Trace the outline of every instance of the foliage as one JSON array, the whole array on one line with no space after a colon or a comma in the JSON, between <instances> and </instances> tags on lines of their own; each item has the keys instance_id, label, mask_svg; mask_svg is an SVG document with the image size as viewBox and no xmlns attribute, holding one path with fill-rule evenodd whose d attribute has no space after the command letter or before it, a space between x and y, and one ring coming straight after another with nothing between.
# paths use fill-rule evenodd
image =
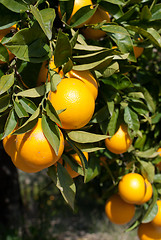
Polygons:
<instances>
[{"instance_id":1,"label":"foliage","mask_svg":"<svg viewBox=\"0 0 161 240\"><path fill-rule=\"evenodd\" d=\"M65 138L80 157L83 168L84 184L96 177L106 190L101 197L105 199L117 190L117 185L121 177L129 172L135 171L147 178L153 185L153 198L147 203L140 207L140 212L129 230L133 229L141 222L150 222L156 213L156 200L161 193L160 184L160 173L156 165L161 159L157 151L160 146L161 99L160 94L161 85L160 81L161 69L159 63L161 59L161 20L161 4L156 1L146 0L142 1L124 0L94 0L95 8L84 7L74 14L69 24L68 20L73 6L73 0L59 1L63 16L61 20L58 15L58 2L41 0L8 1L0 0L0 11L2 15L0 22L0 30L4 29L16 24L17 28L16 32L4 36L0 45L0 60L4 62L0 66L0 136L1 140L13 131L18 123L16 134L20 134L31 130L35 125L39 116L49 120L45 122L44 133L51 144L53 136L50 121L60 124L59 115L60 111L55 111L48 99L49 90L55 90L60 79L57 73L49 67L48 72L52 80L40 86L36 84L39 71L43 62L50 59L53 54L56 67L63 70L64 74L72 70L90 70L98 80L99 90L94 115L90 122L82 129L67 131L63 129L63 133ZM57 170L53 165L48 170L48 174L60 190L64 198L74 210L74 202L76 190L75 181L69 175L62 165L58 164ZM109 12L112 22L103 22L90 26L86 24L83 28L89 27L102 30L106 33L105 38L98 40L86 40L77 28L85 20L80 16L84 15L88 19L93 15L98 6ZM115 133L122 122L127 124L129 133L133 143L126 153L118 155L109 152L105 147L104 140L107 136L111 136ZM133 49L135 45L145 48L143 54L136 60ZM82 151L90 152L90 157L88 165ZM10 63L7 49L14 54L15 58ZM106 162L100 165L100 156L106 156ZM65 14L64 9L70 9ZM58 149L59 141L56 147Z\"/></svg>"}]
</instances>

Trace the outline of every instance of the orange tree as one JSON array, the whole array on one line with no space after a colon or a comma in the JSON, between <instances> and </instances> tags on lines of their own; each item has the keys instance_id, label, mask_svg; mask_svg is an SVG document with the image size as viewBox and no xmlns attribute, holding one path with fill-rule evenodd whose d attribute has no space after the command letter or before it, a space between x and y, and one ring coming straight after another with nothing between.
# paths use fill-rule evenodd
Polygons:
<instances>
[{"instance_id":1,"label":"orange tree","mask_svg":"<svg viewBox=\"0 0 161 240\"><path fill-rule=\"evenodd\" d=\"M19 136L30 136L39 119L41 119L41 131L57 156L60 145L60 128L65 141L65 150L61 157L61 163L57 160L56 164L46 166L42 157L40 165L48 168L46 172L60 190L67 203L74 209L74 202L76 191L75 181L64 166L68 163L71 168L84 178L84 183L88 183L96 177L100 181L103 191L102 197L105 201L111 196L118 191L118 184L124 175L134 172L140 174L152 184L153 190L153 196L144 204L136 205L137 211L129 229L133 229L141 224L151 222L158 212L157 203L161 193L160 187L161 177L159 166L161 159L159 153L161 134L160 130L161 114L160 93L161 85L160 81L161 71L159 63L161 56L160 50L161 44L161 3L149 0L144 1L136 0L94 0L88 4L78 1L71 0L61 1L44 0L6 1L0 0L0 10L1 14L0 23L0 115L0 136L4 143L5 148L9 150L13 163L16 159L11 152L10 145L5 145L7 136L11 134L16 137L9 137L14 152L19 156L25 142L28 141L26 145L30 154L32 146L30 137L23 138L19 147L11 141ZM40 160L38 155L41 150L34 137L35 154L34 167ZM77 153L82 163L75 162L70 155ZM22 156L21 168L25 170L26 166L25 157ZM89 152L89 160L87 160L83 152ZM65 86L61 96L61 84ZM75 88L75 77L79 82ZM6 30L14 25L14 30ZM94 89L95 93L94 97L90 88ZM67 126L61 123L67 121ZM43 168L38 168L34 171L39 171ZM52 102L51 95L59 97L54 97ZM13 58L8 57L11 52ZM112 147L107 146L112 143ZM57 91L58 86L59 96Z\"/></svg>"}]
</instances>

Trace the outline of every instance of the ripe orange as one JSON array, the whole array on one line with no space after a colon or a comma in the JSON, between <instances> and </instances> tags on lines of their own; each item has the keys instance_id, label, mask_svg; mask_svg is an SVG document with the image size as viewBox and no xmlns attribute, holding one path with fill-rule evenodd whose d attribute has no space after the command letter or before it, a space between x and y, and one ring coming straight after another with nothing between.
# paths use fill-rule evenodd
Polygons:
<instances>
[{"instance_id":1,"label":"ripe orange","mask_svg":"<svg viewBox=\"0 0 161 240\"><path fill-rule=\"evenodd\" d=\"M107 23L110 22L110 17L108 13L109 12L107 12L102 9L98 7L96 11L88 23L89 24L96 24L100 23L104 20L106 20ZM90 39L97 40L103 37L105 37L106 33L104 31L90 28L89 26L89 28L87 27L86 29L82 29L82 31L81 31L83 35L86 39Z\"/></svg>"},{"instance_id":2,"label":"ripe orange","mask_svg":"<svg viewBox=\"0 0 161 240\"><path fill-rule=\"evenodd\" d=\"M66 75L67 77L72 78L76 78L80 80L85 83L85 84L92 94L95 100L96 100L98 93L98 85L96 80L92 74L89 70L81 71L76 70L73 70L69 71ZM59 73L62 77L62 71L61 71Z\"/></svg>"},{"instance_id":3,"label":"ripe orange","mask_svg":"<svg viewBox=\"0 0 161 240\"><path fill-rule=\"evenodd\" d=\"M137 173L129 173L125 175L124 175L120 181L118 185L118 190L120 195L123 200L131 204L135 204L139 203L143 200L146 191L144 178L139 174Z\"/></svg>"},{"instance_id":4,"label":"ripe orange","mask_svg":"<svg viewBox=\"0 0 161 240\"><path fill-rule=\"evenodd\" d=\"M116 224L121 224L119 225L125 224L131 221L135 214L135 206L124 201L122 199L118 194L115 194L110 197L105 206L105 212L110 221Z\"/></svg>"},{"instance_id":5,"label":"ripe orange","mask_svg":"<svg viewBox=\"0 0 161 240\"><path fill-rule=\"evenodd\" d=\"M71 177L71 178L75 178L75 177L79 176L79 173L78 173L72 169L70 165L66 162L64 162L64 166L68 172ZM77 153L73 154L71 154L71 157L74 158L75 162L76 161L81 167L82 165L81 161ZM88 153L87 152L83 152L83 153L85 156L88 162ZM59 160L59 163L63 164L63 161L61 157Z\"/></svg>"},{"instance_id":6,"label":"ripe orange","mask_svg":"<svg viewBox=\"0 0 161 240\"><path fill-rule=\"evenodd\" d=\"M24 171L29 172L36 172L48 167L54 164L61 156L63 152L64 148L64 138L62 133L60 130L60 145L58 155L58 157L55 152L46 138L43 132L41 124L41 119L40 117L35 127L30 131L23 134L17 135L14 142L15 150L11 156L12 160L16 167Z\"/></svg>"},{"instance_id":7,"label":"ripe orange","mask_svg":"<svg viewBox=\"0 0 161 240\"><path fill-rule=\"evenodd\" d=\"M57 89L54 93L50 91L48 97L52 104L55 109L58 110L65 109L65 111L61 112L59 115L60 120L62 124L62 128L67 129L78 129L86 125L90 120L91 119L94 112L95 106L95 102L93 97L91 93L83 82L75 78L63 78L59 84L58 83Z\"/></svg>"},{"instance_id":8,"label":"ripe orange","mask_svg":"<svg viewBox=\"0 0 161 240\"><path fill-rule=\"evenodd\" d=\"M105 139L105 144L107 148L107 149L116 154L120 154L126 152L130 146L132 142L132 141L129 135L127 130L127 126L123 124L119 127L119 128L117 132L110 138Z\"/></svg>"},{"instance_id":9,"label":"ripe orange","mask_svg":"<svg viewBox=\"0 0 161 240\"><path fill-rule=\"evenodd\" d=\"M37 82L37 86L39 86L46 82L48 76L48 81L50 81L50 74L48 72L48 61L44 61L42 64L38 77ZM58 68L56 68L54 61L54 57L53 55L49 62L49 66L51 70L52 69L57 72L59 71Z\"/></svg>"},{"instance_id":10,"label":"ripe orange","mask_svg":"<svg viewBox=\"0 0 161 240\"><path fill-rule=\"evenodd\" d=\"M152 196L153 192L153 189L151 184L146 178L145 181L145 187L146 189L144 197L141 201L141 202L138 203L139 205L144 203L150 200Z\"/></svg>"},{"instance_id":11,"label":"ripe orange","mask_svg":"<svg viewBox=\"0 0 161 240\"><path fill-rule=\"evenodd\" d=\"M74 3L73 10L71 15L67 22L69 25L71 20L71 19L74 14L81 8L85 6L92 5L92 1L90 0L75 0ZM58 14L61 20L62 16L60 9L60 5L58 5ZM88 19L88 20L81 24L82 25L77 26L77 28L79 28L83 27L83 25L88 23L90 19Z\"/></svg>"},{"instance_id":12,"label":"ripe orange","mask_svg":"<svg viewBox=\"0 0 161 240\"><path fill-rule=\"evenodd\" d=\"M161 227L161 200L157 200L158 211L156 215L152 221L152 224L157 225L155 226Z\"/></svg>"},{"instance_id":13,"label":"ripe orange","mask_svg":"<svg viewBox=\"0 0 161 240\"><path fill-rule=\"evenodd\" d=\"M161 228L153 225L150 221L149 223L143 223L139 225L138 230L138 236L140 240L161 240Z\"/></svg>"},{"instance_id":14,"label":"ripe orange","mask_svg":"<svg viewBox=\"0 0 161 240\"><path fill-rule=\"evenodd\" d=\"M16 25L14 25L10 27L9 28L0 30L0 43L2 39L2 38L11 32L11 31L16 29ZM9 61L10 61L14 58L14 54L13 54L7 49L9 56ZM0 64L3 64L5 62L1 61L0 60Z\"/></svg>"}]
</instances>

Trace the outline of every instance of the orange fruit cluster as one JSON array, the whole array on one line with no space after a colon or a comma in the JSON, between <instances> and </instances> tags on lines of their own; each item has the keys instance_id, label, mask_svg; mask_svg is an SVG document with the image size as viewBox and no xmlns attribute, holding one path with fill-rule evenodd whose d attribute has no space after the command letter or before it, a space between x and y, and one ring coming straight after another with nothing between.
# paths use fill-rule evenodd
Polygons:
<instances>
[{"instance_id":1,"label":"orange fruit cluster","mask_svg":"<svg viewBox=\"0 0 161 240\"><path fill-rule=\"evenodd\" d=\"M110 221L116 224L126 224L132 220L135 214L135 205L139 205L144 204L144 203L149 201L152 197L153 191L151 183L146 179L143 178L140 174L136 173L129 173L125 175L124 175L120 181L118 185L118 194L115 194L110 197L107 202L105 206L105 210L106 214Z\"/></svg>"}]
</instances>

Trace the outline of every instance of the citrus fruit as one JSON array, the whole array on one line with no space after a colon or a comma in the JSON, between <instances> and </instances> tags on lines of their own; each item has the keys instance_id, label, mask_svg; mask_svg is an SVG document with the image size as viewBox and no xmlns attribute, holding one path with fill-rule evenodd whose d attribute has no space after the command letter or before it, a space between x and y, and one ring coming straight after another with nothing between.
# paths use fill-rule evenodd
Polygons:
<instances>
[{"instance_id":1,"label":"citrus fruit","mask_svg":"<svg viewBox=\"0 0 161 240\"><path fill-rule=\"evenodd\" d=\"M144 50L144 48L135 46L133 47L135 58L136 58L140 57Z\"/></svg>"},{"instance_id":2,"label":"citrus fruit","mask_svg":"<svg viewBox=\"0 0 161 240\"><path fill-rule=\"evenodd\" d=\"M2 39L2 38L11 32L11 31L16 29L16 25L14 25L10 27L9 28L0 30L0 43ZM9 61L10 61L14 58L14 54L13 54L7 49L9 56ZM0 64L3 64L4 62L0 60Z\"/></svg>"},{"instance_id":3,"label":"citrus fruit","mask_svg":"<svg viewBox=\"0 0 161 240\"><path fill-rule=\"evenodd\" d=\"M50 74L48 72L48 61L44 61L42 64L42 66L41 66L37 81L37 86L39 86L46 82L47 78L49 82L50 80ZM54 61L54 57L53 55L49 62L49 65L50 69L51 69L57 72L59 71L58 68L56 68Z\"/></svg>"},{"instance_id":4,"label":"citrus fruit","mask_svg":"<svg viewBox=\"0 0 161 240\"><path fill-rule=\"evenodd\" d=\"M74 3L73 10L70 17L67 22L69 24L70 24L72 16L81 8L89 5L92 5L92 1L90 0L75 0ZM77 27L77 28L81 28L83 25L88 23L90 19L90 18L78 26ZM58 14L61 20L62 16L60 8L60 5L58 5Z\"/></svg>"},{"instance_id":5,"label":"citrus fruit","mask_svg":"<svg viewBox=\"0 0 161 240\"><path fill-rule=\"evenodd\" d=\"M157 226L161 227L161 200L157 200L158 211L155 217L153 218L152 223L153 224Z\"/></svg>"},{"instance_id":6,"label":"citrus fruit","mask_svg":"<svg viewBox=\"0 0 161 240\"><path fill-rule=\"evenodd\" d=\"M140 240L161 240L161 228L153 225L150 221L149 223L143 223L139 225L138 230L138 236Z\"/></svg>"},{"instance_id":7,"label":"citrus fruit","mask_svg":"<svg viewBox=\"0 0 161 240\"><path fill-rule=\"evenodd\" d=\"M96 24L101 23L104 19L107 23L110 22L110 17L108 13L108 12L105 11L99 7L98 7L96 11L92 17L89 21L88 24ZM89 27L85 28L87 29L82 29L81 32L86 39L100 40L99 39L106 36L106 32L103 31L98 29L93 29Z\"/></svg>"},{"instance_id":8,"label":"citrus fruit","mask_svg":"<svg viewBox=\"0 0 161 240\"><path fill-rule=\"evenodd\" d=\"M110 138L105 139L105 144L108 150L116 154L120 154L126 152L130 146L132 142L132 141L128 133L127 126L123 124L121 124L117 132Z\"/></svg>"},{"instance_id":9,"label":"citrus fruit","mask_svg":"<svg viewBox=\"0 0 161 240\"><path fill-rule=\"evenodd\" d=\"M135 214L135 206L124 201L122 199L118 194L113 194L108 200L105 206L105 212L110 221L116 224L121 224L119 225L125 224L131 221Z\"/></svg>"},{"instance_id":10,"label":"citrus fruit","mask_svg":"<svg viewBox=\"0 0 161 240\"><path fill-rule=\"evenodd\" d=\"M129 173L125 175L124 175L120 181L118 185L118 190L120 195L123 200L131 204L136 204L142 201L145 195L146 190L145 186L145 182L143 177L140 174L136 173Z\"/></svg>"},{"instance_id":11,"label":"citrus fruit","mask_svg":"<svg viewBox=\"0 0 161 240\"><path fill-rule=\"evenodd\" d=\"M144 198L141 200L142 201L137 204L142 204L150 200L152 196L153 192L153 189L151 184L146 178L145 181L145 190L146 188Z\"/></svg>"},{"instance_id":12,"label":"citrus fruit","mask_svg":"<svg viewBox=\"0 0 161 240\"><path fill-rule=\"evenodd\" d=\"M59 84L58 83L57 90L54 92L50 91L48 97L51 102L53 106L56 110L61 110L65 109L65 111L61 112L59 115L60 120L62 125L62 128L67 129L78 129L86 125L90 120L91 119L94 112L95 106L95 102L93 97L91 93L83 82L75 78L63 78Z\"/></svg>"},{"instance_id":13,"label":"citrus fruit","mask_svg":"<svg viewBox=\"0 0 161 240\"><path fill-rule=\"evenodd\" d=\"M69 71L66 75L67 77L72 78L76 78L80 80L85 83L86 87L89 89L93 96L95 100L96 100L98 93L98 85L96 80L92 74L89 70L81 71L76 70L73 70ZM61 71L59 74L61 74L62 75Z\"/></svg>"},{"instance_id":14,"label":"citrus fruit","mask_svg":"<svg viewBox=\"0 0 161 240\"><path fill-rule=\"evenodd\" d=\"M16 136L16 153L14 157L12 157L12 160L15 165L19 168L24 171L25 170L21 167L26 166L30 169L30 168L39 171L52 165L60 158L63 152L64 148L64 138L62 133L60 129L59 128L60 134L60 144L58 154L57 156L54 150L46 138L43 132L41 124L41 118L39 118L37 123L35 127L30 131ZM26 169L26 172L28 172L28 169Z\"/></svg>"},{"instance_id":15,"label":"citrus fruit","mask_svg":"<svg viewBox=\"0 0 161 240\"><path fill-rule=\"evenodd\" d=\"M64 164L63 166L65 167L71 177L71 178L75 178L75 177L79 176L79 173L73 170L71 166L66 162L64 160L64 163L61 157L59 160L59 163ZM81 167L82 165L80 158L77 153L73 153L75 154L71 154L71 156ZM85 156L87 161L88 161L88 154L87 152L83 152L84 156Z\"/></svg>"}]
</instances>

